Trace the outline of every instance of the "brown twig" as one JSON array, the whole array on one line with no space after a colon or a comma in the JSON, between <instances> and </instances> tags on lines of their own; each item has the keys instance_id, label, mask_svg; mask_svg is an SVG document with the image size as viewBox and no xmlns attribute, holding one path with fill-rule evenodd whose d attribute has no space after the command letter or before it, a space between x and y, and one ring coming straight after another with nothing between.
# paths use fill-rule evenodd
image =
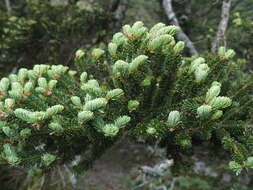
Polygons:
<instances>
[{"instance_id":1,"label":"brown twig","mask_svg":"<svg viewBox=\"0 0 253 190\"><path fill-rule=\"evenodd\" d=\"M222 41L225 42L225 34L227 29L229 18L231 5L231 1L229 0L224 0L222 5L221 18L216 35L215 40L213 41L211 50L214 54L216 52Z\"/></svg>"}]
</instances>

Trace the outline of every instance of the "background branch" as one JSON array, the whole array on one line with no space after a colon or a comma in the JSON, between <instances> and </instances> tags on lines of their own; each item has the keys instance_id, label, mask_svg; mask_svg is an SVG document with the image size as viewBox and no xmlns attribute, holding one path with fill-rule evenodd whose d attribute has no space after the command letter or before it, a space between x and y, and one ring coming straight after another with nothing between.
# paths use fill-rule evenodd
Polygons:
<instances>
[{"instance_id":1,"label":"background branch","mask_svg":"<svg viewBox=\"0 0 253 190\"><path fill-rule=\"evenodd\" d=\"M127 10L128 0L117 0L112 6L111 11L113 12L114 18L118 23L120 25L124 18L126 10Z\"/></svg>"},{"instance_id":2,"label":"background branch","mask_svg":"<svg viewBox=\"0 0 253 190\"><path fill-rule=\"evenodd\" d=\"M8 15L11 15L11 9L10 0L5 0L5 3Z\"/></svg>"},{"instance_id":3,"label":"background branch","mask_svg":"<svg viewBox=\"0 0 253 190\"><path fill-rule=\"evenodd\" d=\"M199 54L195 47L193 43L189 38L183 31L179 24L178 20L174 11L173 10L172 4L172 0L163 0L163 6L165 10L167 17L172 24L180 27L182 32L178 33L177 38L180 40L185 42L186 46L189 50L190 54L194 56Z\"/></svg>"},{"instance_id":4,"label":"background branch","mask_svg":"<svg viewBox=\"0 0 253 190\"><path fill-rule=\"evenodd\" d=\"M221 43L221 41L225 42L225 33L227 29L229 18L231 5L231 1L229 0L224 0L222 6L221 18L216 35L215 40L213 41L211 50L213 53L216 52Z\"/></svg>"}]
</instances>

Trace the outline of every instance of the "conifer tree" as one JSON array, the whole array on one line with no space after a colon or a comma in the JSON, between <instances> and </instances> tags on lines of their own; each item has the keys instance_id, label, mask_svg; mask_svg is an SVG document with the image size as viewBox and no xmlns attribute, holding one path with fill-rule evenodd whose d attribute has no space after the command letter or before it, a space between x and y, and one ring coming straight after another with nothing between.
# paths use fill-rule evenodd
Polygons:
<instances>
[{"instance_id":1,"label":"conifer tree","mask_svg":"<svg viewBox=\"0 0 253 190\"><path fill-rule=\"evenodd\" d=\"M233 50L220 47L218 54L207 54L200 57L183 57L184 42L175 40L174 36L180 29L175 26L167 26L162 23L158 23L149 30L142 22L136 22L132 26L128 25L123 26L122 31L114 35L106 50L97 48L89 52L78 50L75 57L76 71L62 65L35 65L33 69L20 69L17 74L12 74L0 80L0 92L1 96L0 135L1 164L32 169L31 173L45 173L58 165L71 162L77 155L81 155L81 161L73 167L80 171L84 170L122 135L136 138L143 138L147 143L157 141L161 142L161 145L182 147L182 149L191 147L195 141L212 141L223 144L223 147L231 153L233 160L229 164L232 169L239 173L242 169L253 167L251 154L252 142L252 132L250 126L252 119L250 115L252 111L252 76L242 72L239 64L231 60L235 54Z\"/></svg>"}]
</instances>

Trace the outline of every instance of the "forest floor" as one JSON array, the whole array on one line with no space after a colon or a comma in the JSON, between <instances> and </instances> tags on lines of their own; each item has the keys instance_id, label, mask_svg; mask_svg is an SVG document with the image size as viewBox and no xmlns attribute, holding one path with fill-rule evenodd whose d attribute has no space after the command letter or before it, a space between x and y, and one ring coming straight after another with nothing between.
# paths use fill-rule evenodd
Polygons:
<instances>
[{"instance_id":1,"label":"forest floor","mask_svg":"<svg viewBox=\"0 0 253 190\"><path fill-rule=\"evenodd\" d=\"M113 146L99 159L95 162L93 168L88 171L85 175L78 179L78 190L130 190L125 187L133 175L132 168L140 168L143 166L153 166L165 159L163 149L155 149L156 153L154 155L154 148L143 144L136 144L132 142L123 141ZM219 184L219 186L226 186L231 183L235 182L244 185L248 184L250 180L247 174L240 177L234 175L234 173L227 169L227 163L229 159L227 152L222 151L216 151L210 154L207 148L202 149L207 145L202 144L202 146L195 147L193 156L184 156L185 162L192 163L192 173L198 174L206 179L212 179L212 184Z\"/></svg>"},{"instance_id":2,"label":"forest floor","mask_svg":"<svg viewBox=\"0 0 253 190\"><path fill-rule=\"evenodd\" d=\"M115 145L103 155L100 159L96 161L93 168L87 172L84 178L85 184L81 186L83 190L124 190L124 182L126 182L127 177L129 177L133 168L139 167L145 165L153 165L158 159L151 155L150 151L147 150L146 146L139 144L134 144L127 142L122 142Z\"/></svg>"}]
</instances>

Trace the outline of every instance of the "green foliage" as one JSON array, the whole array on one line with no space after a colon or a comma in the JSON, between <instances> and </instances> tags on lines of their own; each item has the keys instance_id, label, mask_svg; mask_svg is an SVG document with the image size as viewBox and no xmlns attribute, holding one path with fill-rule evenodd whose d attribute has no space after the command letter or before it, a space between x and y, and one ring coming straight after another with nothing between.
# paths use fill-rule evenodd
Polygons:
<instances>
[{"instance_id":1,"label":"green foliage","mask_svg":"<svg viewBox=\"0 0 253 190\"><path fill-rule=\"evenodd\" d=\"M81 46L89 46L103 36L102 31L106 29L108 21L106 19L106 14L104 10L95 6L91 9L87 9L79 8L76 4L56 5L46 1L28 0L24 2L17 3L16 7L13 1L13 5L12 15L8 16L4 11L1 11L0 22L1 43L0 48L1 53L0 58L0 64L5 67L3 74L7 72L14 67L20 67L25 66L31 67L36 64L43 64L47 63L52 64L68 64L73 61L73 50Z\"/></svg>"},{"instance_id":2,"label":"green foliage","mask_svg":"<svg viewBox=\"0 0 253 190\"><path fill-rule=\"evenodd\" d=\"M12 74L7 78L3 78L0 83L1 91L1 127L2 131L0 135L1 163L35 169L41 168L45 173L59 164L71 162L78 155L82 155L81 161L74 166L75 170L84 170L123 134L139 139L143 139L148 143L159 141L162 146L175 146L183 150L192 146L195 142L212 141L217 144L222 143L225 149L230 152L235 162L244 166L244 162L250 159L252 144L252 130L247 126L253 122L250 116L252 112L252 89L248 88L246 92L244 85L253 84L252 76L242 72L240 67L230 59L234 56L234 51L221 48L218 54L207 54L202 57L183 57L181 53L184 43L176 42L173 36L179 31L178 27L158 23L149 30L140 21L132 25L124 25L122 32L116 33L108 46L108 50L96 49L91 52L77 51L75 61L78 71L74 71L65 66L59 65L35 65L33 69L20 69L17 74Z\"/></svg>"}]
</instances>

